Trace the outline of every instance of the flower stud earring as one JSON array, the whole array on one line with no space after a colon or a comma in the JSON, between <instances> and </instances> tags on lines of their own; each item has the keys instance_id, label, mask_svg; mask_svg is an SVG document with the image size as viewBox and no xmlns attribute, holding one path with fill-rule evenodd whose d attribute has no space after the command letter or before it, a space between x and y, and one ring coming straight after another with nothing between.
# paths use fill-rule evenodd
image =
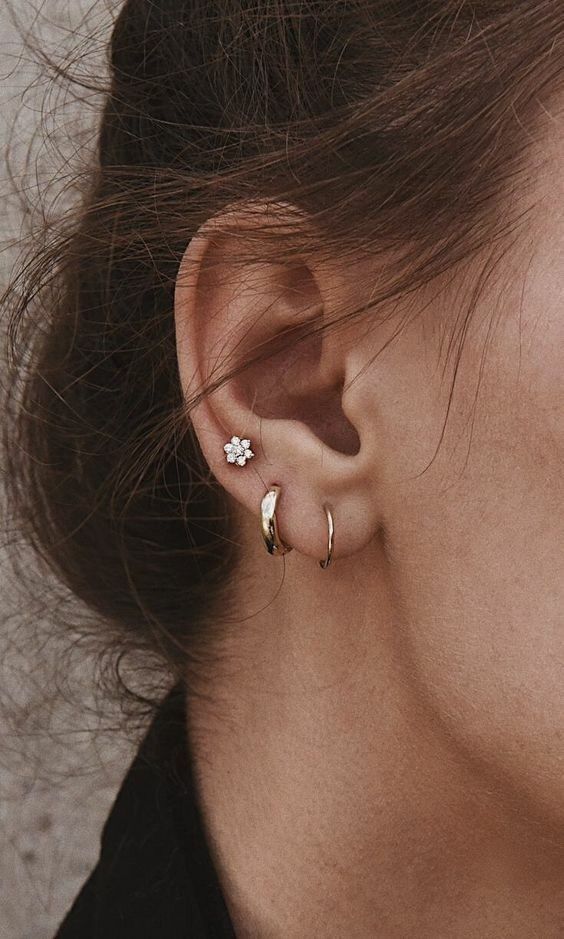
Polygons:
<instances>
[{"instance_id":1,"label":"flower stud earring","mask_svg":"<svg viewBox=\"0 0 564 939\"><path fill-rule=\"evenodd\" d=\"M235 464L242 467L245 466L246 462L254 457L254 453L250 448L252 442L248 439L242 439L237 436L233 436L230 441L224 445L224 450L227 462L231 464Z\"/></svg>"}]
</instances>

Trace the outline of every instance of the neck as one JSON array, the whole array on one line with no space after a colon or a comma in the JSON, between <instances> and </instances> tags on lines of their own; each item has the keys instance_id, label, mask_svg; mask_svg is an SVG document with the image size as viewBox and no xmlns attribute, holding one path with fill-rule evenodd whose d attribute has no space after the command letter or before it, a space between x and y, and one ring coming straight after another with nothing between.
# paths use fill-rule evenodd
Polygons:
<instances>
[{"instance_id":1,"label":"neck","mask_svg":"<svg viewBox=\"0 0 564 939\"><path fill-rule=\"evenodd\" d=\"M282 567L269 558L271 580L242 583L232 608L241 611L240 622L229 626L213 677L207 678L205 692L190 699L188 720L203 812L217 866L238 937L302 939L304 935L418 937L556 936L555 897L563 866L555 862L557 850L512 817L501 789L455 744L419 683L417 663L410 657L409 632L394 602L392 584L382 545L376 544L371 564L370 597L366 599L353 584L366 582L352 563L341 561L338 579L297 558L288 557L284 584ZM264 583L272 583L272 601L265 606Z\"/></svg>"}]
</instances>

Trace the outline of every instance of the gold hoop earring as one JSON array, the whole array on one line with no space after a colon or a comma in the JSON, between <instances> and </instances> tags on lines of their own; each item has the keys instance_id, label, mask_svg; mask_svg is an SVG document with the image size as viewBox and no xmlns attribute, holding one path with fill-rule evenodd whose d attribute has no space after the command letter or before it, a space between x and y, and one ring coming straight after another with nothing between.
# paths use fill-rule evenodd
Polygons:
<instances>
[{"instance_id":1,"label":"gold hoop earring","mask_svg":"<svg viewBox=\"0 0 564 939\"><path fill-rule=\"evenodd\" d=\"M328 526L328 547L326 559L319 562L321 568L325 570L329 567L332 559L334 543L334 525L333 516L329 505L325 504L324 507L326 513Z\"/></svg>"},{"instance_id":2,"label":"gold hoop earring","mask_svg":"<svg viewBox=\"0 0 564 939\"><path fill-rule=\"evenodd\" d=\"M261 529L264 541L268 552L272 555L283 555L291 551L291 547L284 544L280 539L276 515L276 509L281 490L280 486L276 484L272 484L270 488L261 501Z\"/></svg>"}]
</instances>

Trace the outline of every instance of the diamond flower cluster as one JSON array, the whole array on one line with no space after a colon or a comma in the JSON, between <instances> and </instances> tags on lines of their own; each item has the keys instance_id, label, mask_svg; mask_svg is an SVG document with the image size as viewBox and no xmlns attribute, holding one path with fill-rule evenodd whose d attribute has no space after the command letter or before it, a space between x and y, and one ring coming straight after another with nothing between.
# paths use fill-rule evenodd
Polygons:
<instances>
[{"instance_id":1,"label":"diamond flower cluster","mask_svg":"<svg viewBox=\"0 0 564 939\"><path fill-rule=\"evenodd\" d=\"M228 463L244 466L248 460L254 457L254 453L250 448L250 439L241 439L237 436L232 436L230 443L225 444L224 449Z\"/></svg>"}]
</instances>

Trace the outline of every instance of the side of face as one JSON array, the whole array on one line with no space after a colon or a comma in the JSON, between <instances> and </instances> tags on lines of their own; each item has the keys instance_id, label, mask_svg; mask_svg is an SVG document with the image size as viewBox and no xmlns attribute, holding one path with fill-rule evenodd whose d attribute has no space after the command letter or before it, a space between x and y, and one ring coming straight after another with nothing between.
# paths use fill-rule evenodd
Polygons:
<instances>
[{"instance_id":1,"label":"side of face","mask_svg":"<svg viewBox=\"0 0 564 939\"><path fill-rule=\"evenodd\" d=\"M393 307L388 318L356 319L342 332L317 333L312 343L256 362L237 379L226 382L191 411L193 425L209 466L239 512L238 532L246 548L247 572L263 570L254 554L256 512L269 482L282 484L281 538L295 548L288 573L293 609L302 587L318 608L330 595L311 578L311 567L325 554L327 531L322 505L326 499L335 509L335 561L348 559L337 588L345 608L363 616L374 634L380 602L374 564L383 562L374 547L377 534L384 530L388 568L410 675L440 726L458 749L510 799L534 813L564 822L564 477L564 372L561 365L564 346L564 187L559 174L561 146L546 152L531 169L530 214L511 246L489 246L441 283L427 286ZM286 328L320 323L337 308L361 307L379 279L374 260L363 258L355 269L342 261L286 267L258 262L249 270L234 261L241 244L214 221L189 247L178 277L175 307L180 378L187 397L217 374L218 354L246 359L275 344ZM250 439L255 455L249 467L235 470L225 462L224 443L235 433ZM235 212L228 224L239 225Z\"/></svg>"},{"instance_id":2,"label":"side of face","mask_svg":"<svg viewBox=\"0 0 564 939\"><path fill-rule=\"evenodd\" d=\"M384 524L395 561L392 572L404 614L404 629L420 689L449 734L477 766L528 810L564 822L564 261L564 186L549 173L529 224L512 251L500 259L473 312L462 344L446 345L461 328L461 298L468 295L462 283L444 293L437 309L431 307L376 359L371 375L373 403L388 450L381 477Z\"/></svg>"}]
</instances>

